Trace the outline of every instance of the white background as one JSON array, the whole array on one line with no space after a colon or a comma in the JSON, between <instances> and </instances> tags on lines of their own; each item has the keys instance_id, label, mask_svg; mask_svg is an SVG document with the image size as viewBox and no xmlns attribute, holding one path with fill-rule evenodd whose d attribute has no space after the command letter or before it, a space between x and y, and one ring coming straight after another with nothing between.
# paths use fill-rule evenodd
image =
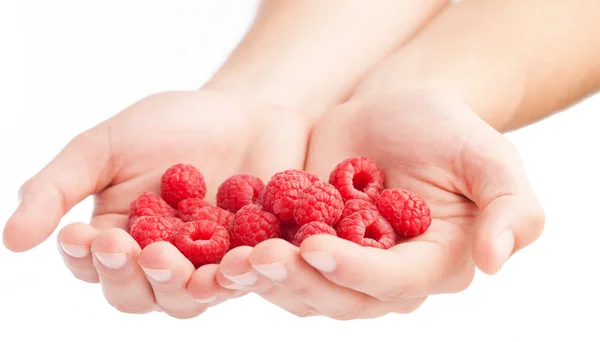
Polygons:
<instances>
[{"instance_id":1,"label":"white background","mask_svg":"<svg viewBox=\"0 0 600 342\"><path fill-rule=\"evenodd\" d=\"M463 293L432 298L414 314L363 321L340 322L322 318L296 318L254 296L248 296L215 307L195 319L179 320L160 314L136 316L119 313L105 302L99 286L77 281L63 265L55 246L55 236L30 252L16 255L0 247L0 341L36 341L50 337L66 341L149 341L233 340L292 341L320 340L475 341L541 341L551 338L573 341L600 341L598 330L600 238L599 210L600 168L597 162L600 143L600 96L595 96L542 122L508 135L521 152L532 182L547 213L546 231L538 241L512 258L501 273L492 277L478 274L472 286ZM15 207L19 185L42 167L73 137L147 95L161 91L195 89L208 79L241 37L252 19L254 2L232 1L16 1L3 1L0 6L0 155L0 220L5 221ZM61 223L88 220L92 202L87 200L70 212Z\"/></svg>"}]
</instances>

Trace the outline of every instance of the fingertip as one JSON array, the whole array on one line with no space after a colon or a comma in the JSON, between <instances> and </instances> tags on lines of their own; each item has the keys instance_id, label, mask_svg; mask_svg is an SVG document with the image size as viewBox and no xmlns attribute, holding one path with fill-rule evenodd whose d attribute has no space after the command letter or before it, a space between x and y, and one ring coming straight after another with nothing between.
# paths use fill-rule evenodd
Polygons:
<instances>
[{"instance_id":1,"label":"fingertip","mask_svg":"<svg viewBox=\"0 0 600 342\"><path fill-rule=\"evenodd\" d=\"M479 237L476 241L473 247L473 258L478 268L484 273L490 275L497 274L514 252L515 243L515 239L513 231L508 229L501 232L494 237Z\"/></svg>"},{"instance_id":2,"label":"fingertip","mask_svg":"<svg viewBox=\"0 0 600 342\"><path fill-rule=\"evenodd\" d=\"M268 239L255 246L248 258L249 263L252 265L260 265L271 264L277 262L285 262L286 258L290 257L293 252L298 252L299 248L288 242L282 239Z\"/></svg>"},{"instance_id":3,"label":"fingertip","mask_svg":"<svg viewBox=\"0 0 600 342\"><path fill-rule=\"evenodd\" d=\"M6 223L3 233L3 243L6 248L11 251L17 253L25 252L39 245L49 237L54 229L36 229L40 223L34 216L32 217L27 215L21 211L16 211L9 219Z\"/></svg>"},{"instance_id":4,"label":"fingertip","mask_svg":"<svg viewBox=\"0 0 600 342\"><path fill-rule=\"evenodd\" d=\"M190 273L196 269L191 262L181 254L181 252L171 243L164 241L160 241L151 244L142 249L138 258L138 262L142 268L151 269L161 269L184 268Z\"/></svg>"}]
</instances>

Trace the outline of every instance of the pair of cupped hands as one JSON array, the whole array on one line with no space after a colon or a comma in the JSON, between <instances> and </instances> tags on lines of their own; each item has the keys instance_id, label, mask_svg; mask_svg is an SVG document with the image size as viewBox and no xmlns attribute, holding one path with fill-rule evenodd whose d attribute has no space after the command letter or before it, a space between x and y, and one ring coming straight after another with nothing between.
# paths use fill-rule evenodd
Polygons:
<instances>
[{"instance_id":1,"label":"pair of cupped hands","mask_svg":"<svg viewBox=\"0 0 600 342\"><path fill-rule=\"evenodd\" d=\"M160 311L177 318L193 318L212 306L251 292L297 316L321 315L341 320L378 317L391 313L407 313L419 308L430 295L463 291L471 284L477 268L488 274L495 274L513 253L538 239L544 224L544 214L530 186L518 154L510 142L457 99L430 91L406 91L366 98L355 98L317 115L298 109L289 109L236 98L225 93L205 90L161 93L144 99L75 138L43 169L22 186L20 205L6 225L3 243L13 251L27 251L50 237L64 215L75 205L92 194L95 200L91 223L70 223L58 232L58 249L72 275L85 282L100 283L105 299L118 310L129 313ZM195 164L205 176L208 188L207 199L213 201L218 185L232 174L251 173L267 181L274 173L287 169L304 169L326 180L337 163L352 156L363 156L378 162L385 174L385 187L407 189L423 197L430 205L433 221L426 234L402 242L387 251L363 246L328 235L311 236L299 248L282 239L267 240L254 247L242 246L229 251L220 264L208 264L197 269L170 243L157 242L142 250L126 230L130 203L141 191L159 191L160 175L175 162Z\"/></svg>"}]
</instances>

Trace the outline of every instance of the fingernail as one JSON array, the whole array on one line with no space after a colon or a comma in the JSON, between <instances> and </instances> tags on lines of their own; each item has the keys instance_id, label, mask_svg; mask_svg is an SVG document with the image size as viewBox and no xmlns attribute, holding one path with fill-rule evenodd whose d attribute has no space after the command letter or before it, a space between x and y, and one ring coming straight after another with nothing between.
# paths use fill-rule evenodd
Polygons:
<instances>
[{"instance_id":1,"label":"fingernail","mask_svg":"<svg viewBox=\"0 0 600 342\"><path fill-rule=\"evenodd\" d=\"M171 279L173 274L172 270L168 269L153 269L143 268L142 266L142 268L148 277L157 282L165 282Z\"/></svg>"},{"instance_id":2,"label":"fingernail","mask_svg":"<svg viewBox=\"0 0 600 342\"><path fill-rule=\"evenodd\" d=\"M239 290L244 288L245 287L239 284L234 282L228 285L221 285L221 287L232 290Z\"/></svg>"},{"instance_id":3,"label":"fingernail","mask_svg":"<svg viewBox=\"0 0 600 342\"><path fill-rule=\"evenodd\" d=\"M88 255L89 253L89 248L84 246L77 245L64 243L60 243L60 245L63 251L68 255L74 258L82 258Z\"/></svg>"},{"instance_id":4,"label":"fingernail","mask_svg":"<svg viewBox=\"0 0 600 342\"><path fill-rule=\"evenodd\" d=\"M328 252L320 251L314 252L309 252L301 254L302 258L308 263L312 266L320 271L327 272L331 272L335 270L337 266L336 262L332 255Z\"/></svg>"},{"instance_id":5,"label":"fingernail","mask_svg":"<svg viewBox=\"0 0 600 342\"><path fill-rule=\"evenodd\" d=\"M284 281L287 277L288 273L286 268L283 262L274 262L276 263L257 265L253 265L254 269L261 274L266 277L274 281L279 282Z\"/></svg>"},{"instance_id":6,"label":"fingernail","mask_svg":"<svg viewBox=\"0 0 600 342\"><path fill-rule=\"evenodd\" d=\"M499 234L495 241L495 250L498 264L496 269L498 270L504 265L509 258L513 250L514 246L514 236L512 230L507 230Z\"/></svg>"},{"instance_id":7,"label":"fingernail","mask_svg":"<svg viewBox=\"0 0 600 342\"><path fill-rule=\"evenodd\" d=\"M207 304L216 301L217 298L216 295L214 295L209 297L203 298L196 298L193 300L199 303Z\"/></svg>"},{"instance_id":8,"label":"fingernail","mask_svg":"<svg viewBox=\"0 0 600 342\"><path fill-rule=\"evenodd\" d=\"M112 269L117 269L122 267L126 264L127 260L127 255L124 253L94 253L97 259L105 266Z\"/></svg>"},{"instance_id":9,"label":"fingernail","mask_svg":"<svg viewBox=\"0 0 600 342\"><path fill-rule=\"evenodd\" d=\"M223 274L226 278L235 283L244 286L251 286L255 284L258 280L258 276L256 272L252 270L248 272L243 274L234 276L228 275Z\"/></svg>"}]
</instances>

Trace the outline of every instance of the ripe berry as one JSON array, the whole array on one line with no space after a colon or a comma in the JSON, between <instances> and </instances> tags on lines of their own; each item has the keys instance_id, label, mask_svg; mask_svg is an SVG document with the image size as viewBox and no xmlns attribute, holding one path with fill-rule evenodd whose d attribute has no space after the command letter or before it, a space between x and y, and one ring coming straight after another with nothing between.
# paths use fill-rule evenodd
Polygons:
<instances>
[{"instance_id":1,"label":"ripe berry","mask_svg":"<svg viewBox=\"0 0 600 342\"><path fill-rule=\"evenodd\" d=\"M388 249L395 245L396 240L396 236L393 229L389 223L382 217L369 210L364 210L351 214L341 221L337 229L337 235L341 238L366 246L384 249Z\"/></svg>"},{"instance_id":2,"label":"ripe berry","mask_svg":"<svg viewBox=\"0 0 600 342\"><path fill-rule=\"evenodd\" d=\"M204 220L185 223L178 229L173 239L173 243L184 256L197 268L205 264L218 263L229 249L230 243L229 235L224 227L213 221Z\"/></svg>"},{"instance_id":3,"label":"ripe berry","mask_svg":"<svg viewBox=\"0 0 600 342\"><path fill-rule=\"evenodd\" d=\"M160 241L172 242L173 237L178 225L177 218L162 218L154 216L142 216L133 221L130 230L130 234L142 249L152 243Z\"/></svg>"},{"instance_id":4,"label":"ripe berry","mask_svg":"<svg viewBox=\"0 0 600 342\"><path fill-rule=\"evenodd\" d=\"M406 190L398 189L386 189L381 194L377 200L376 205L380 214L390 223L392 227L399 236L406 238L414 237L423 234L428 228L432 221L430 208L423 198Z\"/></svg>"},{"instance_id":5,"label":"ripe berry","mask_svg":"<svg viewBox=\"0 0 600 342\"><path fill-rule=\"evenodd\" d=\"M179 202L185 199L192 198L196 198L203 199L206 193L206 185L203 174L193 165L183 164L176 164L166 170L161 179L161 194L163 199L170 205L175 208L177 207Z\"/></svg>"},{"instance_id":6,"label":"ripe berry","mask_svg":"<svg viewBox=\"0 0 600 342\"><path fill-rule=\"evenodd\" d=\"M320 234L326 234L336 236L336 231L329 225L322 222L314 221L301 226L296 233L292 241L293 245L299 246L304 240L310 236Z\"/></svg>"},{"instance_id":7,"label":"ripe berry","mask_svg":"<svg viewBox=\"0 0 600 342\"><path fill-rule=\"evenodd\" d=\"M227 229L229 228L233 220L234 214L218 207L212 206L207 206L199 209L187 217L188 221L187 222L207 220L215 222L221 225Z\"/></svg>"},{"instance_id":8,"label":"ripe berry","mask_svg":"<svg viewBox=\"0 0 600 342\"><path fill-rule=\"evenodd\" d=\"M353 213L358 212L364 210L370 210L377 214L378 214L376 205L371 202L365 200L359 199L351 199L346 202L340 218L338 222L339 223L345 218Z\"/></svg>"},{"instance_id":9,"label":"ripe berry","mask_svg":"<svg viewBox=\"0 0 600 342\"><path fill-rule=\"evenodd\" d=\"M191 215L197 211L202 208L212 206L207 202L198 198L189 198L183 200L179 202L178 207L178 214L181 219L186 222L191 221Z\"/></svg>"},{"instance_id":10,"label":"ripe berry","mask_svg":"<svg viewBox=\"0 0 600 342\"><path fill-rule=\"evenodd\" d=\"M143 192L134 200L130 204L130 214L128 227L131 228L132 224L138 217L149 216L161 217L162 218L175 216L175 210L166 203L158 194L151 192Z\"/></svg>"},{"instance_id":11,"label":"ripe berry","mask_svg":"<svg viewBox=\"0 0 600 342\"><path fill-rule=\"evenodd\" d=\"M264 187L264 184L262 180L254 176L245 174L239 174L231 177L226 180L219 186L216 197L217 199L217 206L230 212L235 213L244 206L248 204L258 204L261 191Z\"/></svg>"},{"instance_id":12,"label":"ripe berry","mask_svg":"<svg viewBox=\"0 0 600 342\"><path fill-rule=\"evenodd\" d=\"M337 222L341 215L344 207L344 202L338 190L333 185L318 181L304 189L294 204L294 219L298 225L303 225L315 221L323 222L327 225L333 225Z\"/></svg>"},{"instance_id":13,"label":"ripe berry","mask_svg":"<svg viewBox=\"0 0 600 342\"><path fill-rule=\"evenodd\" d=\"M308 177L301 172L290 170L276 173L266 185L263 192L262 197L263 209L275 215L282 223L287 224L293 222L294 203L299 197L303 190L312 184Z\"/></svg>"},{"instance_id":14,"label":"ripe berry","mask_svg":"<svg viewBox=\"0 0 600 342\"><path fill-rule=\"evenodd\" d=\"M344 201L355 199L362 199L367 201L374 202L383 189L384 175L382 171L376 163L364 157L354 157L346 159L337 165L331 173L329 182L338 189Z\"/></svg>"},{"instance_id":15,"label":"ripe berry","mask_svg":"<svg viewBox=\"0 0 600 342\"><path fill-rule=\"evenodd\" d=\"M242 246L254 246L263 241L273 238L281 238L283 231L282 227L276 216L268 212L264 211L256 205L250 204L240 209L235 215L230 230L231 244L231 248Z\"/></svg>"}]
</instances>

